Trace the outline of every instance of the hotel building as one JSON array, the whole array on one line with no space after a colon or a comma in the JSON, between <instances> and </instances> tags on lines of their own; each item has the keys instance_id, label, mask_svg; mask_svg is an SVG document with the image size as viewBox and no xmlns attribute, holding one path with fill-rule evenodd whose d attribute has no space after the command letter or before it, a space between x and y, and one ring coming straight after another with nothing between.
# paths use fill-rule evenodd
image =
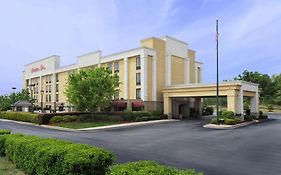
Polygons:
<instances>
[{"instance_id":1,"label":"hotel building","mask_svg":"<svg viewBox=\"0 0 281 175\"><path fill-rule=\"evenodd\" d=\"M192 86L202 85L202 63L196 60L196 52L188 47L186 42L167 36L161 38L151 37L140 41L140 47L109 55L103 56L101 51L92 52L77 57L77 63L62 67L60 65L60 57L56 55L39 60L26 65L23 74L23 88L28 89L35 100L35 105L39 106L48 107L56 111L61 110L67 111L71 110L71 104L68 103L67 98L64 93L68 77L71 72L83 68L94 68L98 66L108 67L114 74L118 74L121 83L119 86L119 93L115 94L111 106L111 110L122 110L128 108L137 109L142 108L145 110L162 110L170 116L191 115L190 108L195 108L200 114L201 95L193 96L186 94L179 96L168 96L175 91L171 87L176 87L194 85ZM236 109L236 101L233 108L234 113ZM166 100L166 104L162 103Z\"/></svg>"}]
</instances>

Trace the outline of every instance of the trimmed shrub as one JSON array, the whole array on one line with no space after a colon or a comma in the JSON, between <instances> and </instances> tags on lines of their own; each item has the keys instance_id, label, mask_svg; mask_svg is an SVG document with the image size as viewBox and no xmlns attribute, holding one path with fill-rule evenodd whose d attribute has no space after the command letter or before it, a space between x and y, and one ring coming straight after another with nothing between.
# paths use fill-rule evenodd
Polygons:
<instances>
[{"instance_id":1,"label":"trimmed shrub","mask_svg":"<svg viewBox=\"0 0 281 175\"><path fill-rule=\"evenodd\" d=\"M210 123L213 124L217 124L217 118L215 117L213 118L212 118Z\"/></svg>"},{"instance_id":2,"label":"trimmed shrub","mask_svg":"<svg viewBox=\"0 0 281 175\"><path fill-rule=\"evenodd\" d=\"M110 173L107 174L110 175L155 175L203 175L203 173L197 173L193 170L181 170L171 167L160 165L157 163L153 161L139 161L137 162L133 162L124 164L116 165L112 166L111 169Z\"/></svg>"},{"instance_id":3,"label":"trimmed shrub","mask_svg":"<svg viewBox=\"0 0 281 175\"><path fill-rule=\"evenodd\" d=\"M4 119L20 121L27 122L29 122L37 124L41 124L41 120L39 115L37 114L28 113L22 112L0 112L0 118Z\"/></svg>"},{"instance_id":4,"label":"trimmed shrub","mask_svg":"<svg viewBox=\"0 0 281 175\"><path fill-rule=\"evenodd\" d=\"M234 112L230 111L222 111L221 117L223 118L234 119Z\"/></svg>"},{"instance_id":5,"label":"trimmed shrub","mask_svg":"<svg viewBox=\"0 0 281 175\"><path fill-rule=\"evenodd\" d=\"M250 109L247 109L245 112L247 116L248 114L248 117L251 113Z\"/></svg>"},{"instance_id":6,"label":"trimmed shrub","mask_svg":"<svg viewBox=\"0 0 281 175\"><path fill-rule=\"evenodd\" d=\"M231 119L233 118L225 118L224 120L224 124L229 125L233 125L237 124L241 122L241 120L237 118Z\"/></svg>"},{"instance_id":7,"label":"trimmed shrub","mask_svg":"<svg viewBox=\"0 0 281 175\"><path fill-rule=\"evenodd\" d=\"M9 130L4 130L0 129L0 135L11 134L11 131Z\"/></svg>"},{"instance_id":8,"label":"trimmed shrub","mask_svg":"<svg viewBox=\"0 0 281 175\"><path fill-rule=\"evenodd\" d=\"M164 114L159 117L162 119L168 119L168 115L166 114Z\"/></svg>"},{"instance_id":9,"label":"trimmed shrub","mask_svg":"<svg viewBox=\"0 0 281 175\"><path fill-rule=\"evenodd\" d=\"M163 111L161 110L154 110L156 111L151 111L151 115L154 116L162 116L163 115Z\"/></svg>"},{"instance_id":10,"label":"trimmed shrub","mask_svg":"<svg viewBox=\"0 0 281 175\"><path fill-rule=\"evenodd\" d=\"M62 123L73 122L78 121L78 116L74 116L73 114L73 116L67 115L63 116L55 116L50 119L50 123Z\"/></svg>"},{"instance_id":11,"label":"trimmed shrub","mask_svg":"<svg viewBox=\"0 0 281 175\"><path fill-rule=\"evenodd\" d=\"M137 122L144 121L155 120L159 120L162 118L159 116L142 116L144 117L139 117L134 120Z\"/></svg>"},{"instance_id":12,"label":"trimmed shrub","mask_svg":"<svg viewBox=\"0 0 281 175\"><path fill-rule=\"evenodd\" d=\"M249 115L245 115L244 118L245 121L252 121L254 118L254 116Z\"/></svg>"},{"instance_id":13,"label":"trimmed shrub","mask_svg":"<svg viewBox=\"0 0 281 175\"><path fill-rule=\"evenodd\" d=\"M260 118L258 119L268 119L268 115L262 115L258 117Z\"/></svg>"},{"instance_id":14,"label":"trimmed shrub","mask_svg":"<svg viewBox=\"0 0 281 175\"><path fill-rule=\"evenodd\" d=\"M109 166L113 163L114 155L110 152L102 148L93 147L88 145L78 144L73 143L54 139L46 139L34 136L28 136L11 134L11 135L0 136L0 142L4 143L4 147L7 157L13 161L17 167L23 170L28 174L35 174L66 175L70 174L75 175L79 174L84 175L94 174L101 175L105 174L109 170Z\"/></svg>"},{"instance_id":15,"label":"trimmed shrub","mask_svg":"<svg viewBox=\"0 0 281 175\"><path fill-rule=\"evenodd\" d=\"M151 116L151 113L146 111L125 111L122 116L123 120L128 121L133 121L137 119L138 118L146 116Z\"/></svg>"}]
</instances>

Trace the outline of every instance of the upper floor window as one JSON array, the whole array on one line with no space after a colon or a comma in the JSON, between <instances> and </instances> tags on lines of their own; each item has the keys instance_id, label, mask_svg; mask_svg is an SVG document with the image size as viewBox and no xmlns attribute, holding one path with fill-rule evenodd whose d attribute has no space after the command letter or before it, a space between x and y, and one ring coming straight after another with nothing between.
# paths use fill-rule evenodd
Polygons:
<instances>
[{"instance_id":1,"label":"upper floor window","mask_svg":"<svg viewBox=\"0 0 281 175\"><path fill-rule=\"evenodd\" d=\"M136 99L141 99L141 89L139 88L137 89L136 90Z\"/></svg>"},{"instance_id":2,"label":"upper floor window","mask_svg":"<svg viewBox=\"0 0 281 175\"><path fill-rule=\"evenodd\" d=\"M111 72L112 72L112 63L108 63L107 69Z\"/></svg>"},{"instance_id":3,"label":"upper floor window","mask_svg":"<svg viewBox=\"0 0 281 175\"><path fill-rule=\"evenodd\" d=\"M59 82L59 76L60 75L56 74L56 82Z\"/></svg>"},{"instance_id":4,"label":"upper floor window","mask_svg":"<svg viewBox=\"0 0 281 175\"><path fill-rule=\"evenodd\" d=\"M137 70L141 69L141 65L140 56L137 56L136 59L136 70Z\"/></svg>"},{"instance_id":5,"label":"upper floor window","mask_svg":"<svg viewBox=\"0 0 281 175\"><path fill-rule=\"evenodd\" d=\"M141 74L140 73L136 73L136 85L141 85Z\"/></svg>"},{"instance_id":6,"label":"upper floor window","mask_svg":"<svg viewBox=\"0 0 281 175\"><path fill-rule=\"evenodd\" d=\"M115 74L117 72L119 72L119 62L115 62L114 65L114 70Z\"/></svg>"},{"instance_id":7,"label":"upper floor window","mask_svg":"<svg viewBox=\"0 0 281 175\"><path fill-rule=\"evenodd\" d=\"M56 84L56 92L59 92L59 86L60 85Z\"/></svg>"},{"instance_id":8,"label":"upper floor window","mask_svg":"<svg viewBox=\"0 0 281 175\"><path fill-rule=\"evenodd\" d=\"M59 102L59 94L56 94L56 102Z\"/></svg>"}]
</instances>

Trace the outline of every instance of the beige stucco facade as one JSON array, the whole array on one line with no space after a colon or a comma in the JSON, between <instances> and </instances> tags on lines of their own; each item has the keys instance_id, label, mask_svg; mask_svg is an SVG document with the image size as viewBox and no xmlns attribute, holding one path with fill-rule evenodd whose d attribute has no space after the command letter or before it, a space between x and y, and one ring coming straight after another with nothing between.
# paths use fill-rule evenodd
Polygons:
<instances>
[{"instance_id":1,"label":"beige stucco facade","mask_svg":"<svg viewBox=\"0 0 281 175\"><path fill-rule=\"evenodd\" d=\"M70 73L85 68L95 68L96 66L109 67L111 64L112 73L118 74L120 80L119 93L115 100L120 100L127 101L129 107L132 101L140 101L144 103L144 109L149 110L163 110L163 104L164 100L162 91L169 86L183 84L202 83L202 63L196 61L195 51L191 50L186 42L167 36L159 38L153 37L141 40L139 48L132 49L108 55L103 56L101 51L90 52L77 57L77 63L62 67L60 65L60 57L55 55L42 59L26 65L23 74L23 88L29 89L35 99L35 105L45 107L50 107L56 111L61 104L68 104L67 98L64 93L67 85L67 80ZM140 79L137 83L137 77ZM34 86L30 85L37 84Z\"/></svg>"}]
</instances>

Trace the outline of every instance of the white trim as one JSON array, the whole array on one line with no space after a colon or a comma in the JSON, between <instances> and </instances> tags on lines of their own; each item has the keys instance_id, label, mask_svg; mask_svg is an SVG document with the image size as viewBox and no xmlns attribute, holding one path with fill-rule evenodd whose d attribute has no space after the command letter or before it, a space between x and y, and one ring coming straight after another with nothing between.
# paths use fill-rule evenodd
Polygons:
<instances>
[{"instance_id":1,"label":"white trim","mask_svg":"<svg viewBox=\"0 0 281 175\"><path fill-rule=\"evenodd\" d=\"M166 59L165 57L166 65L166 69L165 73L166 81L166 86L171 86L171 55L170 54L166 54Z\"/></svg>"},{"instance_id":2,"label":"white trim","mask_svg":"<svg viewBox=\"0 0 281 175\"><path fill-rule=\"evenodd\" d=\"M157 57L155 53L152 57L152 101L157 101Z\"/></svg>"},{"instance_id":3,"label":"white trim","mask_svg":"<svg viewBox=\"0 0 281 175\"><path fill-rule=\"evenodd\" d=\"M140 56L141 62L141 98L143 101L147 101L147 55L144 53L143 52Z\"/></svg>"},{"instance_id":4,"label":"white trim","mask_svg":"<svg viewBox=\"0 0 281 175\"><path fill-rule=\"evenodd\" d=\"M52 76L52 84L51 82L52 89L51 87L52 90L51 95L52 93L52 97L50 98L52 98L50 103L56 102L56 80L55 76L56 78L55 73L53 73Z\"/></svg>"},{"instance_id":5,"label":"white trim","mask_svg":"<svg viewBox=\"0 0 281 175\"><path fill-rule=\"evenodd\" d=\"M124 99L128 99L128 59L126 56L124 59L124 83L123 81L124 85Z\"/></svg>"}]
</instances>

